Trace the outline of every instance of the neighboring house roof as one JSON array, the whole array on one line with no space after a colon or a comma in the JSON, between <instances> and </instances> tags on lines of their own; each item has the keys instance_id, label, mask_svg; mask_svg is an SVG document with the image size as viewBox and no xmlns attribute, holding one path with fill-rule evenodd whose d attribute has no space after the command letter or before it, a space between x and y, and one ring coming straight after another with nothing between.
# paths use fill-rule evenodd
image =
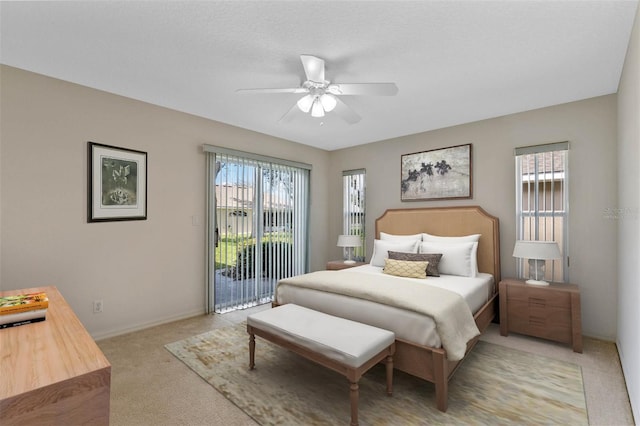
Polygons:
<instances>
[{"instance_id":1,"label":"neighboring house roof","mask_svg":"<svg viewBox=\"0 0 640 426\"><path fill-rule=\"evenodd\" d=\"M216 207L221 208L242 210L243 209L250 209L254 208L254 186L221 184L215 186L216 202ZM289 198L283 194L273 194L268 192L263 195L263 210L284 209L290 208Z\"/></svg>"}]
</instances>

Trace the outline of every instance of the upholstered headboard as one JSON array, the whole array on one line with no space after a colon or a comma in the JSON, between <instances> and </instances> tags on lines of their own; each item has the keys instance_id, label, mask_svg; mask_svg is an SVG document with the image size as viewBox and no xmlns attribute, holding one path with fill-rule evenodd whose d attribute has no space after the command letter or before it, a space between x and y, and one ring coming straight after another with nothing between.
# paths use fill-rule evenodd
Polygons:
<instances>
[{"instance_id":1,"label":"upholstered headboard","mask_svg":"<svg viewBox=\"0 0 640 426\"><path fill-rule=\"evenodd\" d=\"M499 219L489 214L478 206L457 206L454 207L414 208L404 209L389 209L376 220L375 238L380 238L380 232L398 235L424 233L442 236L460 236L474 234L481 234L478 246L478 271L493 274L496 283L500 282L500 252Z\"/></svg>"}]
</instances>

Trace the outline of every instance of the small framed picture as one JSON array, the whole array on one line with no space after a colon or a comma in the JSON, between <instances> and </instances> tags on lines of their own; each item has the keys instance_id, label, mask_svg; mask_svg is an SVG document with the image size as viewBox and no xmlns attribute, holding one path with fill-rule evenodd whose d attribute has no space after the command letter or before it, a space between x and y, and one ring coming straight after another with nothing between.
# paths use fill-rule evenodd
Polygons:
<instances>
[{"instance_id":1,"label":"small framed picture","mask_svg":"<svg viewBox=\"0 0 640 426\"><path fill-rule=\"evenodd\" d=\"M466 144L457 146L401 155L401 201L417 201L472 198L472 144Z\"/></svg>"},{"instance_id":2,"label":"small framed picture","mask_svg":"<svg viewBox=\"0 0 640 426\"><path fill-rule=\"evenodd\" d=\"M118 221L127 220L146 220L147 216L147 153L139 151L96 143L88 141L88 222Z\"/></svg>"}]
</instances>

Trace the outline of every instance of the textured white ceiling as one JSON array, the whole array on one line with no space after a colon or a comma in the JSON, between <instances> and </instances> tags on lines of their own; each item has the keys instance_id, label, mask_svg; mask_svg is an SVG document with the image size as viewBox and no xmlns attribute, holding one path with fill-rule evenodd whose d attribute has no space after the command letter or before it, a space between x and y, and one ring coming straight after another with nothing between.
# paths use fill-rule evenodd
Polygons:
<instances>
[{"instance_id":1,"label":"textured white ceiling","mask_svg":"<svg viewBox=\"0 0 640 426\"><path fill-rule=\"evenodd\" d=\"M92 2L0 2L0 62L23 69L328 150L346 147L616 92L638 1L508 1L338 1ZM364 119L350 126L331 113L319 120L301 113L288 123L277 123L301 95L282 94L239 95L236 88L296 87L305 79L299 54L316 55L326 60L326 79L336 83L395 82L400 90L396 97L342 97Z\"/></svg>"}]
</instances>

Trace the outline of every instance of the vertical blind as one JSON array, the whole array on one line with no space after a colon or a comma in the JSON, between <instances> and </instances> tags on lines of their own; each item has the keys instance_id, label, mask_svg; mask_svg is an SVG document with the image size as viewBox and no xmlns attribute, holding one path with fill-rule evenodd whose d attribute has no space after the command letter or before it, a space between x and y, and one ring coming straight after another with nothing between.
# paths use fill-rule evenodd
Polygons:
<instances>
[{"instance_id":1,"label":"vertical blind","mask_svg":"<svg viewBox=\"0 0 640 426\"><path fill-rule=\"evenodd\" d=\"M303 164L205 145L205 149L208 153L208 221L209 225L208 258L208 310L220 313L245 308L272 301L275 285L279 279L308 272L308 226L309 182L310 166Z\"/></svg>"},{"instance_id":2,"label":"vertical blind","mask_svg":"<svg viewBox=\"0 0 640 426\"><path fill-rule=\"evenodd\" d=\"M515 148L516 172L516 208L517 240L526 240L556 241L563 256L562 259L547 261L545 279L558 282L568 282L568 216L569 208L568 203L569 197L568 142L555 143ZM528 277L528 264L519 259L518 264L518 273L520 277Z\"/></svg>"},{"instance_id":3,"label":"vertical blind","mask_svg":"<svg viewBox=\"0 0 640 426\"><path fill-rule=\"evenodd\" d=\"M366 205L365 190L365 183L366 171L362 169L343 171L343 234L348 235L357 235L361 237L361 247L353 248L353 259L357 261L364 261L366 256L365 237L365 209Z\"/></svg>"}]
</instances>

